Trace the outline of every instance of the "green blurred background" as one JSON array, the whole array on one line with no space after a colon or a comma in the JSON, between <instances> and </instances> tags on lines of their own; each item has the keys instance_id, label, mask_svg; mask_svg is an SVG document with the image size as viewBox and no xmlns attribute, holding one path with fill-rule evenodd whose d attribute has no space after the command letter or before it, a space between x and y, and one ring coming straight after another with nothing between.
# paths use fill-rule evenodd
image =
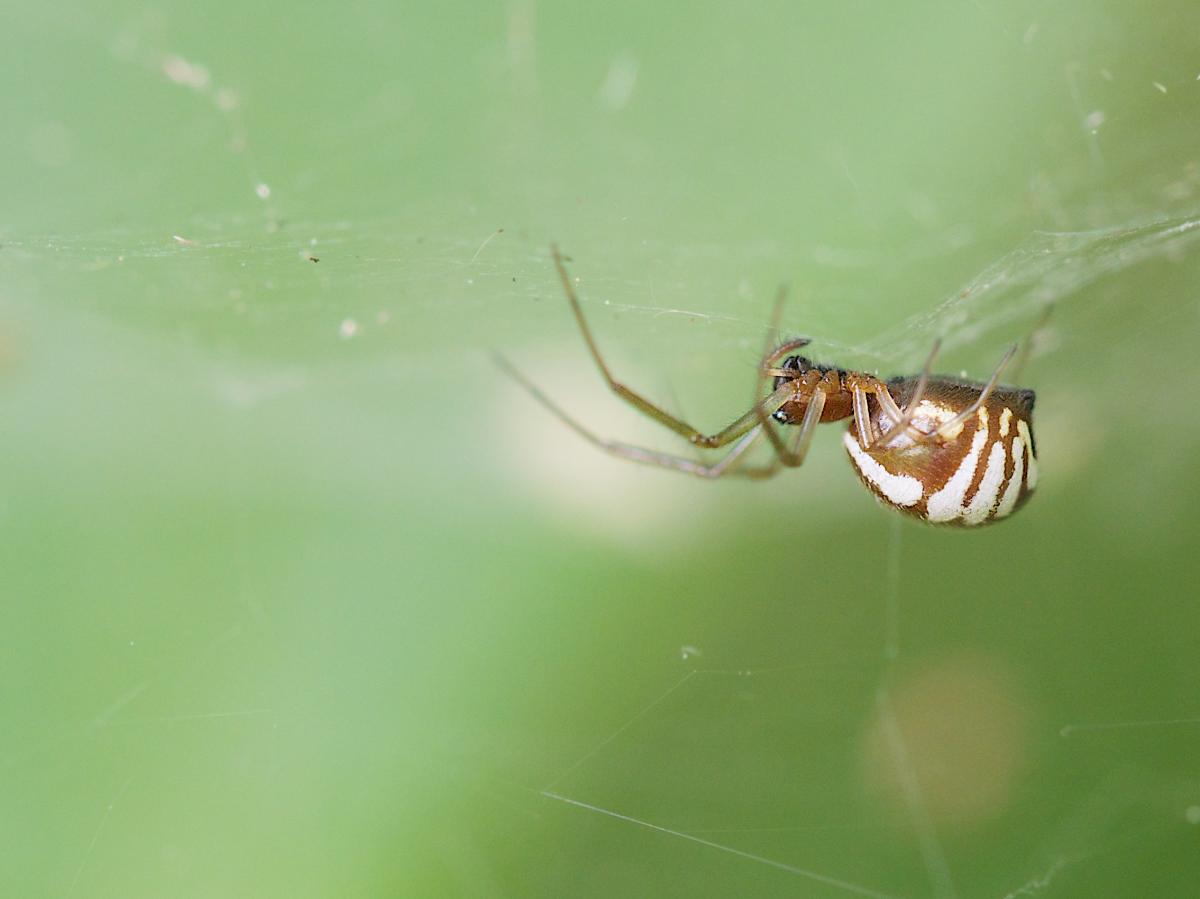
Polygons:
<instances>
[{"instance_id":1,"label":"green blurred background","mask_svg":"<svg viewBox=\"0 0 1200 899\"><path fill-rule=\"evenodd\" d=\"M524 896L1196 896L1200 879L1199 355L1200 9L1194 2L725 3L375 3L306 8L284 3L7 3L0 20L0 588L0 895L25 897ZM497 348L602 434L670 449L674 444L606 394L570 321L546 248L563 244L600 340L622 376L709 430L745 410L776 284L792 284L787 331L813 335L815 356L890 374L916 370L937 333L947 337L941 368L980 377L1054 305L1022 381L1037 390L1042 485L1030 506L1005 524L968 534L919 526L875 505L844 459L838 426L819 436L807 466L767 483L705 483L604 458L554 421L488 360Z\"/></svg>"}]
</instances>

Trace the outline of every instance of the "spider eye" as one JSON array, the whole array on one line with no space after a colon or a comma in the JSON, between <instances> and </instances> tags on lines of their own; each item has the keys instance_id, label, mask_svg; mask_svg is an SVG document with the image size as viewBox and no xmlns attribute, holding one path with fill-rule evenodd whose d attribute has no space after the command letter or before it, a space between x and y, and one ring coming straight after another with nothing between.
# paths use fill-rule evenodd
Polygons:
<instances>
[{"instance_id":1,"label":"spider eye","mask_svg":"<svg viewBox=\"0 0 1200 899\"><path fill-rule=\"evenodd\" d=\"M782 362L781 369L788 371L793 371L801 375L813 370L814 366L810 360L802 356L788 356ZM776 376L773 383L773 389L776 389L787 381L791 380L791 376Z\"/></svg>"}]
</instances>

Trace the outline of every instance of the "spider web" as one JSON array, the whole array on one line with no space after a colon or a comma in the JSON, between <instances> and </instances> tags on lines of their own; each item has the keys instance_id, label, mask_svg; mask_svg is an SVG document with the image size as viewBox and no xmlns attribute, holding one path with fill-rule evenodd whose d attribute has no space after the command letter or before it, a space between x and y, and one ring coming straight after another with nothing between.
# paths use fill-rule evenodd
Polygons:
<instances>
[{"instance_id":1,"label":"spider web","mask_svg":"<svg viewBox=\"0 0 1200 899\"><path fill-rule=\"evenodd\" d=\"M677 144L605 137L605 118L632 113L667 81L654 54L598 43L585 122L550 92L574 70L542 29L554 13L518 0L468 38L464 80L426 98L427 72L444 72L461 20L399 23L368 3L318 25L277 8L291 33L211 33L189 8L23 10L10 33L10 83L33 83L4 149L11 211L0 225L0 385L4 414L1 568L15 617L5 658L4 834L12 856L0 884L11 895L720 895L909 896L1172 895L1197 868L1192 844L1200 818L1193 635L1196 421L1196 175L1186 114L1124 109L1128 130L1150 117L1141 156L1105 142L1123 113L1104 87L1135 75L1071 61L1059 83L1062 166L1031 178L1032 216L974 198L960 208L915 188L906 199L874 200L898 170L872 167L876 136L832 138L805 164L838 180L834 205L704 228L744 188L743 160L722 158L712 203L657 216L662 197L697 197L695 170L648 162ZM1048 482L1021 522L975 538L916 529L861 497L828 433L790 486L698 485L598 460L486 366L484 348L501 346L605 436L640 439L642 425L603 392L566 317L544 244L562 239L605 352L649 394L703 421L744 407L776 280L794 279L786 323L835 361L911 371L941 335L947 361L977 375L1053 310L1030 361ZM1039 46L1039 23L997 24L1000 11L971 3L962 38L986 24L1021 54ZM1194 74L1136 76L1149 99L1177 101ZM627 184L643 164L661 181L630 222ZM368 79L358 59L406 61L393 82ZM333 43L335 63L301 71ZM731 70L754 68L727 42ZM141 113L124 142L123 108Z\"/></svg>"},{"instance_id":2,"label":"spider web","mask_svg":"<svg viewBox=\"0 0 1200 899\"><path fill-rule=\"evenodd\" d=\"M1200 233L1200 217L1182 216L1085 232L1038 233L928 312L917 314L852 350L882 360L911 358L928 344L930 334L945 334L948 348L985 342L996 334L1008 334L1053 309L1067 315L1089 286L1154 258L1186 259ZM812 665L719 669L693 666L702 651L693 645L680 649L688 671L561 770L538 791L546 800L773 869L822 888L820 895L898 896L884 884L857 880L844 871L793 863L792 858L809 856L803 847L781 856L752 848L767 835L789 834L803 845L815 824L695 826L638 814L636 805L612 805L593 798L585 788L571 788L594 768L607 769L609 789L622 756L641 739L651 743L668 742L654 720L661 715L671 729L677 716L694 721L687 710L699 706L722 708L728 693L804 695L809 678L825 679L830 672L816 673ZM914 690L912 666L904 666L901 641L904 580L903 521L893 520L879 564L882 578L878 660L858 663L875 672L874 687L862 691L860 714L876 728L892 778L896 810L905 820L926 875L925 893L940 897L962 896L941 831L947 827L944 808L935 823L905 732L922 725L911 708L901 721L895 694ZM976 887L967 894L1013 897L1051 894L1059 879L1123 842L1119 829L1129 826L1130 812L1147 808L1195 823L1200 820L1200 807L1190 803L1200 785L1193 777L1174 783L1146 772L1128 771L1106 778L1042 840L1025 881L981 894ZM1168 733L1200 723L1194 716L1169 719L1065 723L1055 730L1062 741L1113 732L1146 730ZM1161 839L1162 819L1155 825L1142 821L1125 841ZM993 675L1003 682L1008 674L1001 670L969 671L982 677L968 688L988 692ZM1035 336L1035 356L1061 342L1061 337L1040 333ZM999 698L1001 703L1027 701L1017 691ZM860 838L871 825L864 823L846 828ZM645 787L630 784L631 795L645 800ZM851 676L861 686L871 687L859 668ZM696 733L688 745L705 744L705 733ZM844 662L830 667L844 675ZM933 727L967 725L946 721Z\"/></svg>"}]
</instances>

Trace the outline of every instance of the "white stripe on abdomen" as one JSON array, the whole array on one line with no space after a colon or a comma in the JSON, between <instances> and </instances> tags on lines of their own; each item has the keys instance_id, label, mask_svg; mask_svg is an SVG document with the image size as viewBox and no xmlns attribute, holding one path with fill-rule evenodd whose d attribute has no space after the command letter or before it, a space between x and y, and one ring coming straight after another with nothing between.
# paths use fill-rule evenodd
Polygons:
<instances>
[{"instance_id":1,"label":"white stripe on abdomen","mask_svg":"<svg viewBox=\"0 0 1200 899\"><path fill-rule=\"evenodd\" d=\"M988 440L989 432L988 415L986 409L980 408L978 412L978 426L973 436L971 445L958 468L941 489L928 498L926 519L935 523L951 521L965 515L964 503L967 490L972 482L980 461L983 449Z\"/></svg>"},{"instance_id":2,"label":"white stripe on abdomen","mask_svg":"<svg viewBox=\"0 0 1200 899\"><path fill-rule=\"evenodd\" d=\"M1013 511L1021 490L1024 467L1024 446L1021 436L1016 436L1013 440L1011 450L1014 463L1013 473L1006 489L994 513L994 517L999 518L1005 517Z\"/></svg>"},{"instance_id":3,"label":"white stripe on abdomen","mask_svg":"<svg viewBox=\"0 0 1200 899\"><path fill-rule=\"evenodd\" d=\"M996 505L1004 479L1006 460L1005 444L1002 440L995 440L990 451L986 468L975 495L963 512L963 521L968 525L979 525L990 516Z\"/></svg>"},{"instance_id":4,"label":"white stripe on abdomen","mask_svg":"<svg viewBox=\"0 0 1200 899\"><path fill-rule=\"evenodd\" d=\"M1019 420L1017 426L1020 435L1024 442L1027 456L1026 461L1027 465L1026 484L1027 489L1031 491L1036 487L1038 479L1038 467L1036 458L1033 451L1033 444L1028 425L1023 420Z\"/></svg>"},{"instance_id":5,"label":"white stripe on abdomen","mask_svg":"<svg viewBox=\"0 0 1200 899\"><path fill-rule=\"evenodd\" d=\"M886 470L882 465L863 450L853 434L848 431L843 434L844 443L854 463L865 479L879 490L883 497L897 506L904 507L915 505L923 496L923 486L917 478L906 475L896 475Z\"/></svg>"}]
</instances>

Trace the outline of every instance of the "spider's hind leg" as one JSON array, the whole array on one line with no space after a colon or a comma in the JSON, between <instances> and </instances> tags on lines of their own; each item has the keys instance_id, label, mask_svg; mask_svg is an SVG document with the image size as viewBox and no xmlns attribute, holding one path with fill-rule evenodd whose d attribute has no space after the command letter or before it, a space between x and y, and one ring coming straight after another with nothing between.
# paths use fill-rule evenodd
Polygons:
<instances>
[{"instance_id":1,"label":"spider's hind leg","mask_svg":"<svg viewBox=\"0 0 1200 899\"><path fill-rule=\"evenodd\" d=\"M975 401L952 418L943 423L934 431L917 438L917 443L924 443L936 437L940 438L953 433L955 429L971 418L986 402L995 388L1003 371L1016 353L1018 347L1014 344L1003 356Z\"/></svg>"},{"instance_id":2,"label":"spider's hind leg","mask_svg":"<svg viewBox=\"0 0 1200 899\"><path fill-rule=\"evenodd\" d=\"M1045 305L1036 323L1023 343L1017 355L1009 369L1009 375L1013 382L1018 382L1026 365L1029 361L1035 346L1046 332L1054 309L1054 302Z\"/></svg>"},{"instance_id":3,"label":"spider's hind leg","mask_svg":"<svg viewBox=\"0 0 1200 899\"><path fill-rule=\"evenodd\" d=\"M876 446L885 446L898 434L908 429L916 410L924 398L932 368L933 363L940 349L942 339L938 338L934 343L927 357L914 390L903 410L899 410L892 399L885 384L875 391L878 400L883 403L885 393L891 405L884 404L885 410L894 423L886 432L866 446L868 450Z\"/></svg>"}]
</instances>

